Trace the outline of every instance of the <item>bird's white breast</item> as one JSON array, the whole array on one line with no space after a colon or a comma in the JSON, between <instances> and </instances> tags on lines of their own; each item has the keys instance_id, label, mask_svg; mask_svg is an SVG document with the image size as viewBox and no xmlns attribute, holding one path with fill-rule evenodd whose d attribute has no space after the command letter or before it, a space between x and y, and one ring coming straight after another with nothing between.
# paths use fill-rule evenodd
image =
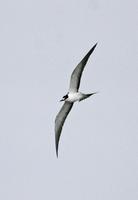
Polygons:
<instances>
[{"instance_id":1,"label":"bird's white breast","mask_svg":"<svg viewBox=\"0 0 138 200\"><path fill-rule=\"evenodd\" d=\"M71 102L75 102L80 100L82 96L83 95L79 92L75 92L77 93L69 93L68 95L68 99L67 97L66 101Z\"/></svg>"}]
</instances>

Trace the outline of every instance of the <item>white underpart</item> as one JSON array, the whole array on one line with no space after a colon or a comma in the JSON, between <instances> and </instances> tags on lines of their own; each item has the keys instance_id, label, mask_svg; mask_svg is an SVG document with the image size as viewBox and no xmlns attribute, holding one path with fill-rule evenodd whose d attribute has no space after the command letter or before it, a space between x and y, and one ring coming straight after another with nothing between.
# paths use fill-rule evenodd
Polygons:
<instances>
[{"instance_id":1,"label":"white underpart","mask_svg":"<svg viewBox=\"0 0 138 200\"><path fill-rule=\"evenodd\" d=\"M73 102L75 102L80 100L82 98L83 94L79 92L74 92L76 93L71 92L68 94L68 98L64 101Z\"/></svg>"}]
</instances>

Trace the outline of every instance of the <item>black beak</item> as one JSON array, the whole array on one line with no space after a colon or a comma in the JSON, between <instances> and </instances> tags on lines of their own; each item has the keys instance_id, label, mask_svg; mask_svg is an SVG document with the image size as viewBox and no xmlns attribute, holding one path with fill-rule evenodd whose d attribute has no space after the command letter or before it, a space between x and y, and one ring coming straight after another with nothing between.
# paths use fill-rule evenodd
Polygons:
<instances>
[{"instance_id":1,"label":"black beak","mask_svg":"<svg viewBox=\"0 0 138 200\"><path fill-rule=\"evenodd\" d=\"M64 101L64 99L61 99L60 102Z\"/></svg>"}]
</instances>

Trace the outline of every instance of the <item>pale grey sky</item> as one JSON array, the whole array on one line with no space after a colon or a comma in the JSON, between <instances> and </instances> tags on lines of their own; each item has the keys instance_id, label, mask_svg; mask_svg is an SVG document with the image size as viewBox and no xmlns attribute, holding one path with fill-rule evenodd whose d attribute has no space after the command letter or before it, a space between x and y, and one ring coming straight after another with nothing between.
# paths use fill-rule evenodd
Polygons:
<instances>
[{"instance_id":1,"label":"pale grey sky","mask_svg":"<svg viewBox=\"0 0 138 200\"><path fill-rule=\"evenodd\" d=\"M84 200L138 200L138 194L138 92L138 86L137 37L138 33L137 24L137 12L138 4L136 0L118 0L114 1L104 0L75 0L65 1L41 0L37 1L27 0L22 1L12 0L7 0L0 3L0 117L1 124L0 129L0 199L5 200ZM86 93L97 91L101 92L81 103L76 103L64 126L59 147L59 159L56 159L54 137L54 119L62 104L58 101L67 91L71 72L81 59L96 42L98 42L96 49L90 58L84 71L80 89Z\"/></svg>"}]
</instances>

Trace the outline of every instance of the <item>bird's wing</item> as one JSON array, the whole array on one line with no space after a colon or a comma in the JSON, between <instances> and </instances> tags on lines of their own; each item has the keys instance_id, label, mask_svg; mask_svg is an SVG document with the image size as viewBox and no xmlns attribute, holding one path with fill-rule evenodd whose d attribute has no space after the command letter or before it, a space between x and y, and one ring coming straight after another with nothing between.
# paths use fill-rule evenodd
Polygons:
<instances>
[{"instance_id":1,"label":"bird's wing","mask_svg":"<svg viewBox=\"0 0 138 200\"><path fill-rule=\"evenodd\" d=\"M80 84L80 80L81 80L82 73L87 62L90 56L94 50L97 44L97 42L90 50L86 55L77 66L74 70L71 75L70 84L69 91L72 92L77 92L79 88Z\"/></svg>"},{"instance_id":2,"label":"bird's wing","mask_svg":"<svg viewBox=\"0 0 138 200\"><path fill-rule=\"evenodd\" d=\"M58 157L58 149L59 141L62 129L62 128L67 117L73 105L73 103L67 102L65 102L62 107L58 114L57 115L55 121L55 139L56 151Z\"/></svg>"}]
</instances>

